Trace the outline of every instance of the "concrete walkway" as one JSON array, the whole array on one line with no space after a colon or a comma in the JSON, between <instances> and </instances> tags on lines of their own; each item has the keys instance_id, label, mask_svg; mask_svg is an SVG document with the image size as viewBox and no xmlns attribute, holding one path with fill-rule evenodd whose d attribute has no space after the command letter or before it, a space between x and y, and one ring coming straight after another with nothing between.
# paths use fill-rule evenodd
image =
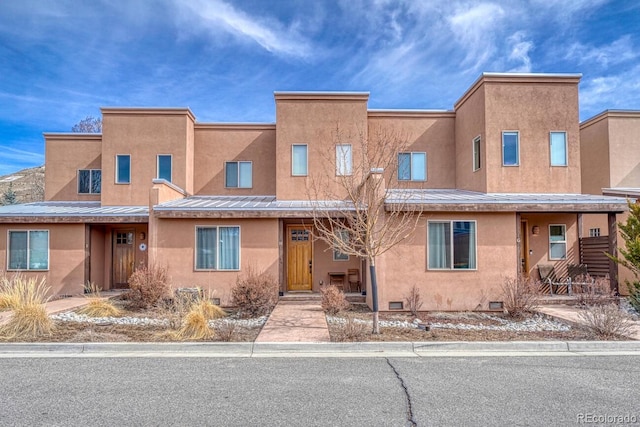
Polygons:
<instances>
[{"instance_id":1,"label":"concrete walkway","mask_svg":"<svg viewBox=\"0 0 640 427\"><path fill-rule=\"evenodd\" d=\"M330 338L325 315L318 301L279 301L258 336L255 342L329 342Z\"/></svg>"},{"instance_id":2,"label":"concrete walkway","mask_svg":"<svg viewBox=\"0 0 640 427\"><path fill-rule=\"evenodd\" d=\"M578 307L562 304L555 305L549 305L539 306L537 309L538 312L565 322L578 325L584 323L579 314L582 309ZM628 337L635 340L640 340L640 322L634 320L631 332Z\"/></svg>"}]
</instances>

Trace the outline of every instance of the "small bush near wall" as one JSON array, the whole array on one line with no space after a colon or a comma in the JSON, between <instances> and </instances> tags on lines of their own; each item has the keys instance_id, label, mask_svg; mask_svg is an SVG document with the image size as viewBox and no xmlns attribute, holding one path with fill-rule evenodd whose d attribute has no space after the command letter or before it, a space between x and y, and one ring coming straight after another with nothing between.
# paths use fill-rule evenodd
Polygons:
<instances>
[{"instance_id":1,"label":"small bush near wall","mask_svg":"<svg viewBox=\"0 0 640 427\"><path fill-rule=\"evenodd\" d=\"M520 276L516 278L510 277L505 278L501 286L504 310L510 316L516 318L521 318L533 312L537 305L537 301L540 294L540 282L530 277Z\"/></svg>"},{"instance_id":2,"label":"small bush near wall","mask_svg":"<svg viewBox=\"0 0 640 427\"><path fill-rule=\"evenodd\" d=\"M598 306L610 304L615 300L615 292L611 290L610 286L609 279L600 277L593 279L588 276L575 278L572 290L579 304L587 307L594 306Z\"/></svg>"},{"instance_id":3,"label":"small bush near wall","mask_svg":"<svg viewBox=\"0 0 640 427\"><path fill-rule=\"evenodd\" d=\"M163 298L169 295L170 288L168 280L167 268L162 267L152 266L142 266L136 269L129 279L129 283L130 289L127 296L132 305L144 308L154 305Z\"/></svg>"},{"instance_id":4,"label":"small bush near wall","mask_svg":"<svg viewBox=\"0 0 640 427\"><path fill-rule=\"evenodd\" d=\"M341 311L347 310L350 306L349 302L347 301L343 291L334 285L328 285L321 288L322 301L321 304L322 308L327 314L334 315Z\"/></svg>"},{"instance_id":5,"label":"small bush near wall","mask_svg":"<svg viewBox=\"0 0 640 427\"><path fill-rule=\"evenodd\" d=\"M628 315L621 310L616 304L607 304L605 305L598 305L587 307L578 314L580 318L586 326L589 331L599 339L605 339L623 338L629 335L631 331L632 323Z\"/></svg>"},{"instance_id":6,"label":"small bush near wall","mask_svg":"<svg viewBox=\"0 0 640 427\"><path fill-rule=\"evenodd\" d=\"M54 327L53 323L46 311L45 304L49 300L47 296L49 289L44 278L39 281L34 278L26 278L20 275L16 275L10 280L4 277L2 281L2 295L0 299L6 303L6 307L14 311L6 324L0 326L0 339L31 339L51 334Z\"/></svg>"},{"instance_id":7,"label":"small bush near wall","mask_svg":"<svg viewBox=\"0 0 640 427\"><path fill-rule=\"evenodd\" d=\"M418 286L414 284L409 294L404 297L407 307L412 315L417 317L418 313L422 306L423 302Z\"/></svg>"},{"instance_id":8,"label":"small bush near wall","mask_svg":"<svg viewBox=\"0 0 640 427\"><path fill-rule=\"evenodd\" d=\"M252 267L248 267L245 275L239 276L237 281L232 290L232 304L238 308L238 314L243 318L257 317L269 314L276 304L278 300L278 283L274 277L264 271L259 271Z\"/></svg>"}]
</instances>

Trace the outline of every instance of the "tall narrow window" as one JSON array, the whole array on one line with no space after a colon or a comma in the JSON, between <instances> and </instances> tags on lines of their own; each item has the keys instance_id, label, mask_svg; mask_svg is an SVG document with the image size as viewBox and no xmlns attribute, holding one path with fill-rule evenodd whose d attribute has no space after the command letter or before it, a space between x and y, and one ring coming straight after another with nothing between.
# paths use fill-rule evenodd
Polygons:
<instances>
[{"instance_id":1,"label":"tall narrow window","mask_svg":"<svg viewBox=\"0 0 640 427\"><path fill-rule=\"evenodd\" d=\"M116 155L116 184L129 184L131 179L131 155Z\"/></svg>"},{"instance_id":2,"label":"tall narrow window","mask_svg":"<svg viewBox=\"0 0 640 427\"><path fill-rule=\"evenodd\" d=\"M307 145L292 145L292 175L297 176L306 176L308 173L308 160Z\"/></svg>"},{"instance_id":3,"label":"tall narrow window","mask_svg":"<svg viewBox=\"0 0 640 427\"><path fill-rule=\"evenodd\" d=\"M409 153L398 153L398 180L426 181L427 177L427 164L426 153L422 152L413 152Z\"/></svg>"},{"instance_id":4,"label":"tall narrow window","mask_svg":"<svg viewBox=\"0 0 640 427\"><path fill-rule=\"evenodd\" d=\"M566 259L566 254L567 250L566 243L566 225L549 225L549 259L554 260L561 260Z\"/></svg>"},{"instance_id":5,"label":"tall narrow window","mask_svg":"<svg viewBox=\"0 0 640 427\"><path fill-rule=\"evenodd\" d=\"M101 170L97 169L86 169L84 170L78 170L78 193L83 194L101 194Z\"/></svg>"},{"instance_id":6,"label":"tall narrow window","mask_svg":"<svg viewBox=\"0 0 640 427\"><path fill-rule=\"evenodd\" d=\"M567 166L567 155L566 132L550 132L550 162L551 166Z\"/></svg>"},{"instance_id":7,"label":"tall narrow window","mask_svg":"<svg viewBox=\"0 0 640 427\"><path fill-rule=\"evenodd\" d=\"M336 147L336 175L352 175L352 146L349 144L337 144Z\"/></svg>"},{"instance_id":8,"label":"tall narrow window","mask_svg":"<svg viewBox=\"0 0 640 427\"><path fill-rule=\"evenodd\" d=\"M240 261L240 228L236 226L222 227L196 227L196 270L238 270Z\"/></svg>"},{"instance_id":9,"label":"tall narrow window","mask_svg":"<svg viewBox=\"0 0 640 427\"><path fill-rule=\"evenodd\" d=\"M481 137L479 136L473 140L473 171L479 170L481 167Z\"/></svg>"},{"instance_id":10,"label":"tall narrow window","mask_svg":"<svg viewBox=\"0 0 640 427\"><path fill-rule=\"evenodd\" d=\"M25 231L9 231L8 260L8 270L48 270L49 266L49 232L46 230L27 230Z\"/></svg>"},{"instance_id":11,"label":"tall narrow window","mask_svg":"<svg viewBox=\"0 0 640 427\"><path fill-rule=\"evenodd\" d=\"M519 133L516 131L508 131L502 133L503 162L503 166L519 166Z\"/></svg>"},{"instance_id":12,"label":"tall narrow window","mask_svg":"<svg viewBox=\"0 0 640 427\"><path fill-rule=\"evenodd\" d=\"M252 188L252 162L248 161L240 161L238 162L225 162L225 187L230 188Z\"/></svg>"},{"instance_id":13,"label":"tall narrow window","mask_svg":"<svg viewBox=\"0 0 640 427\"><path fill-rule=\"evenodd\" d=\"M157 179L163 179L169 182L172 182L172 155L157 155Z\"/></svg>"},{"instance_id":14,"label":"tall narrow window","mask_svg":"<svg viewBox=\"0 0 640 427\"><path fill-rule=\"evenodd\" d=\"M336 242L333 249L333 261L349 261L349 255L344 253L340 252L338 244ZM347 243L349 242L349 230L338 230L336 236L336 240L340 240Z\"/></svg>"},{"instance_id":15,"label":"tall narrow window","mask_svg":"<svg viewBox=\"0 0 640 427\"><path fill-rule=\"evenodd\" d=\"M476 225L475 221L428 221L428 269L476 269Z\"/></svg>"}]
</instances>

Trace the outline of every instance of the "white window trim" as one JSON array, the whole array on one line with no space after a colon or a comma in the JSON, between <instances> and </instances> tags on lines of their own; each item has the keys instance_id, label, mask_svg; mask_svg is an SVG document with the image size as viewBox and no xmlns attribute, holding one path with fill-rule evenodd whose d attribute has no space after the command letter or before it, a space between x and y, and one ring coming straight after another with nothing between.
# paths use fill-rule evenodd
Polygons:
<instances>
[{"instance_id":1,"label":"white window trim","mask_svg":"<svg viewBox=\"0 0 640 427\"><path fill-rule=\"evenodd\" d=\"M131 154L116 154L115 157L115 176L114 178L115 184L122 185L130 185L131 183L132 162L131 158ZM118 175L119 165L118 158L125 156L129 157L129 177L128 182L119 182L118 179Z\"/></svg>"},{"instance_id":2,"label":"white window trim","mask_svg":"<svg viewBox=\"0 0 640 427\"><path fill-rule=\"evenodd\" d=\"M589 237L600 237L601 235L601 231L599 227L589 228Z\"/></svg>"},{"instance_id":3,"label":"white window trim","mask_svg":"<svg viewBox=\"0 0 640 427\"><path fill-rule=\"evenodd\" d=\"M568 157L568 140L567 131L553 131L553 130L549 132L549 157L550 163L549 163L551 167L567 167L569 166ZM551 163L551 135L554 133L562 133L565 135L564 142L565 164L561 165L555 165Z\"/></svg>"},{"instance_id":4,"label":"white window trim","mask_svg":"<svg viewBox=\"0 0 640 427\"><path fill-rule=\"evenodd\" d=\"M170 159L170 169L171 167L170 174L170 178L168 182L173 182L173 158L172 154L157 154L156 159L156 179L161 179L159 175L160 169L160 163L159 165L160 156L168 156Z\"/></svg>"},{"instance_id":5,"label":"white window trim","mask_svg":"<svg viewBox=\"0 0 640 427\"><path fill-rule=\"evenodd\" d=\"M224 184L225 188L230 189L253 189L253 162L246 160L236 160L232 161L224 161ZM240 163L249 163L251 166L251 186L245 187L240 186ZM238 185L234 187L228 186L226 181L227 171L227 163L234 163L238 164L238 169L237 173Z\"/></svg>"},{"instance_id":6,"label":"white window trim","mask_svg":"<svg viewBox=\"0 0 640 427\"><path fill-rule=\"evenodd\" d=\"M519 130L503 130L501 134L501 144L502 166L504 167L519 167L520 165L520 134ZM504 134L507 133L516 133L517 135L517 160L516 164L512 165L505 165L504 150L505 146L504 145Z\"/></svg>"},{"instance_id":7,"label":"white window trim","mask_svg":"<svg viewBox=\"0 0 640 427\"><path fill-rule=\"evenodd\" d=\"M101 193L102 192L98 193L92 191L92 172L95 171L101 171L101 169L79 169L78 168L76 177L77 183L76 190L77 188L77 194L81 196L100 195ZM79 175L81 171L86 171L84 170L89 171L89 189L90 191L86 193L83 193L79 191L80 180ZM102 175L101 177L101 182L102 180Z\"/></svg>"},{"instance_id":8,"label":"white window trim","mask_svg":"<svg viewBox=\"0 0 640 427\"><path fill-rule=\"evenodd\" d=\"M242 252L242 233L240 225L226 224L217 224L215 225L196 225L194 229L194 255L193 259L194 271L200 272L215 271L221 272L236 271L241 271L242 260L241 256ZM234 227L238 228L238 269L224 269L218 268L219 264L220 251L218 246L219 242L219 228L221 227L233 228ZM216 228L216 269L203 269L197 268L197 230L200 228Z\"/></svg>"},{"instance_id":9,"label":"white window trim","mask_svg":"<svg viewBox=\"0 0 640 427\"><path fill-rule=\"evenodd\" d=\"M472 271L477 271L479 262L478 259L478 231L477 220L457 219L453 220L427 220L427 239L426 243L427 247L427 270L432 271L453 271L457 272ZM475 248L474 248L476 264L475 268L458 269L454 268L453 259L454 261L454 243L453 222L473 222L475 231ZM451 228L450 238L451 258L451 268L429 268L429 257L428 253L429 249L429 235L428 237L429 229L428 223L449 223Z\"/></svg>"},{"instance_id":10,"label":"white window trim","mask_svg":"<svg viewBox=\"0 0 640 427\"><path fill-rule=\"evenodd\" d=\"M6 246L7 250L6 261L7 271L50 271L50 229L8 229L7 232L7 244ZM36 232L40 232L47 231L47 269L29 269L30 260L29 235L31 231ZM10 242L10 232L27 232L27 269L10 269L10 255L11 251Z\"/></svg>"},{"instance_id":11,"label":"white window trim","mask_svg":"<svg viewBox=\"0 0 640 427\"><path fill-rule=\"evenodd\" d=\"M342 253L333 244L332 253L332 260L336 262L346 262L350 260L350 255ZM350 234L348 230L341 230L341 232L346 233L347 237L347 239L350 239ZM346 255L346 258L338 258L336 257L338 253L343 254L341 255ZM344 239L344 236L341 236L342 239Z\"/></svg>"},{"instance_id":12,"label":"white window trim","mask_svg":"<svg viewBox=\"0 0 640 427\"><path fill-rule=\"evenodd\" d=\"M479 135L472 139L472 168L473 172L475 172L481 169L482 165L481 152L482 154L481 146L481 142L482 140L481 135ZM478 167L476 168L475 160L476 158L476 140L478 143Z\"/></svg>"},{"instance_id":13,"label":"white window trim","mask_svg":"<svg viewBox=\"0 0 640 427\"><path fill-rule=\"evenodd\" d=\"M292 176L308 176L309 172L309 153L308 144L292 144L291 149L291 172ZM294 147L296 147L297 146L302 146L306 147L306 168L305 166L306 173L304 174L298 174L294 173Z\"/></svg>"},{"instance_id":14,"label":"white window trim","mask_svg":"<svg viewBox=\"0 0 640 427\"><path fill-rule=\"evenodd\" d=\"M567 228L566 224L549 224L548 229L548 243L549 241L548 250L548 260L560 261L568 259L567 258L568 247L567 240ZM551 243L552 245L551 236L551 227L556 227L554 226L559 226L564 228L564 241L553 241L554 244L564 243L565 247L565 256L562 258L551 258Z\"/></svg>"},{"instance_id":15,"label":"white window trim","mask_svg":"<svg viewBox=\"0 0 640 427\"><path fill-rule=\"evenodd\" d=\"M396 157L398 174L398 181L406 182L410 181L415 182L428 182L428 159L427 152L423 151L412 151L410 152L399 152ZM425 175L425 180L419 179L413 179L413 154L424 154L425 162L424 160ZM399 154L410 154L410 179L399 179Z\"/></svg>"},{"instance_id":16,"label":"white window trim","mask_svg":"<svg viewBox=\"0 0 640 427\"><path fill-rule=\"evenodd\" d=\"M353 149L352 144L336 144L335 148L336 154L336 176L351 176L353 173ZM349 147L349 162L344 164L346 170L343 172L339 170L339 166L343 163L340 162L341 157L340 156L343 152L343 147Z\"/></svg>"}]
</instances>

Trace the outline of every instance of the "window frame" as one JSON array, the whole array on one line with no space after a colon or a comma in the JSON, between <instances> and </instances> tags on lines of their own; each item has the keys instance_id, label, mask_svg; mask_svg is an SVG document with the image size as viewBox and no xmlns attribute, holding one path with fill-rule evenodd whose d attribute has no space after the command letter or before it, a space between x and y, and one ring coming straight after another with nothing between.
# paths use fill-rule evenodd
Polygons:
<instances>
[{"instance_id":1,"label":"window frame","mask_svg":"<svg viewBox=\"0 0 640 427\"><path fill-rule=\"evenodd\" d=\"M173 174L173 155L171 154L157 154L156 159L156 178L159 179L164 179L169 182L172 182ZM169 168L170 168L169 173L169 181L164 178L160 177L160 157L168 157L170 161Z\"/></svg>"},{"instance_id":2,"label":"window frame","mask_svg":"<svg viewBox=\"0 0 640 427\"><path fill-rule=\"evenodd\" d=\"M551 167L568 167L568 142L567 131L549 131L549 158ZM554 164L553 160L552 139L552 134L564 134L564 164Z\"/></svg>"},{"instance_id":3,"label":"window frame","mask_svg":"<svg viewBox=\"0 0 640 427\"><path fill-rule=\"evenodd\" d=\"M502 167L520 167L520 148L519 150L520 142L520 134L519 130L505 130L501 132L502 140ZM516 151L516 164L505 164L505 134L514 134L517 136Z\"/></svg>"},{"instance_id":4,"label":"window frame","mask_svg":"<svg viewBox=\"0 0 640 427\"><path fill-rule=\"evenodd\" d=\"M336 176L351 176L353 173L353 149L352 144L335 144L336 158ZM348 147L348 158L345 154L343 147Z\"/></svg>"},{"instance_id":5,"label":"window frame","mask_svg":"<svg viewBox=\"0 0 640 427\"><path fill-rule=\"evenodd\" d=\"M341 252L336 248L334 243L332 250L332 260L336 262L346 262L350 260L349 254L345 254ZM344 241L350 239L350 235L349 230L343 229L337 231L340 235L340 239Z\"/></svg>"},{"instance_id":6,"label":"window frame","mask_svg":"<svg viewBox=\"0 0 640 427\"><path fill-rule=\"evenodd\" d=\"M7 271L50 271L50 229L9 229L7 232L7 251L6 261ZM31 254L30 243L31 241L30 236L31 232L46 232L47 238L47 247L46 268L30 268ZM26 268L11 268L11 233L18 232L26 233Z\"/></svg>"},{"instance_id":7,"label":"window frame","mask_svg":"<svg viewBox=\"0 0 640 427\"><path fill-rule=\"evenodd\" d=\"M456 220L428 220L426 229L427 233L426 243L427 249L427 270L432 271L478 271L478 220L458 219ZM449 224L450 228L449 244L450 246L450 260L451 266L447 268L443 268L431 267L429 264L429 223L440 223ZM474 224L474 251L473 255L475 262L474 268L456 268L454 263L455 257L454 232L454 226L452 225L456 222L466 222Z\"/></svg>"},{"instance_id":8,"label":"window frame","mask_svg":"<svg viewBox=\"0 0 640 427\"><path fill-rule=\"evenodd\" d=\"M232 189L253 189L253 166L252 161L240 160L235 161L225 161L224 168L224 184L225 188ZM240 163L248 164L250 165L251 173L251 182L249 186L240 186L240 177L241 176L240 169ZM227 180L227 166L229 163L233 163L237 164L237 180L238 184L235 186L229 186Z\"/></svg>"},{"instance_id":9,"label":"window frame","mask_svg":"<svg viewBox=\"0 0 640 427\"><path fill-rule=\"evenodd\" d=\"M302 176L308 176L309 168L308 170L309 163L308 165L309 155L308 144L292 144L291 153L291 175L295 177ZM305 147L305 173L295 173L295 164L294 157L295 147Z\"/></svg>"},{"instance_id":10,"label":"window frame","mask_svg":"<svg viewBox=\"0 0 640 427\"><path fill-rule=\"evenodd\" d=\"M480 170L482 165L481 156L481 141L482 139L480 135L477 135L472 141L472 168L473 172Z\"/></svg>"},{"instance_id":11,"label":"window frame","mask_svg":"<svg viewBox=\"0 0 640 427\"><path fill-rule=\"evenodd\" d=\"M601 235L601 231L600 227L589 228L589 237L600 237Z\"/></svg>"},{"instance_id":12,"label":"window frame","mask_svg":"<svg viewBox=\"0 0 640 427\"><path fill-rule=\"evenodd\" d=\"M548 250L549 248L548 255L548 259L551 261L561 261L567 259L567 251L568 247L567 242L567 228L566 224L549 224L548 229L548 239L549 243ZM551 241L551 227L561 227L564 231L563 236L565 240ZM551 248L552 243L557 245L558 244L564 244L564 256L560 258L553 258Z\"/></svg>"},{"instance_id":13,"label":"window frame","mask_svg":"<svg viewBox=\"0 0 640 427\"><path fill-rule=\"evenodd\" d=\"M102 178L101 169L77 169L77 195L97 195L101 194L101 188ZM89 192L80 192L80 172L87 171L89 172ZM92 191L93 189L93 172L97 172L96 171L100 172L100 191L96 192Z\"/></svg>"},{"instance_id":14,"label":"window frame","mask_svg":"<svg viewBox=\"0 0 640 427\"><path fill-rule=\"evenodd\" d=\"M131 183L131 169L132 163L131 158L131 154L116 154L115 157L115 184L122 185L130 185ZM129 168L128 179L125 183L125 181L119 181L119 173L120 163L119 159L122 157L128 157L129 159Z\"/></svg>"},{"instance_id":15,"label":"window frame","mask_svg":"<svg viewBox=\"0 0 640 427\"><path fill-rule=\"evenodd\" d=\"M428 182L428 157L426 151L412 151L410 152L399 152L397 155L397 180L405 182ZM414 154L424 154L424 179L418 179L414 178L414 174L413 161ZM400 178L400 155L409 155L409 179Z\"/></svg>"},{"instance_id":16,"label":"window frame","mask_svg":"<svg viewBox=\"0 0 640 427\"><path fill-rule=\"evenodd\" d=\"M196 225L194 228L194 271L198 272L217 271L223 272L228 271L241 271L241 260L242 246L241 229L240 225L228 225ZM238 260L238 269L229 269L219 268L220 264L220 236L219 232L220 228L238 228L238 252L237 256ZM198 229L216 229L216 255L214 268L198 268Z\"/></svg>"}]
</instances>

